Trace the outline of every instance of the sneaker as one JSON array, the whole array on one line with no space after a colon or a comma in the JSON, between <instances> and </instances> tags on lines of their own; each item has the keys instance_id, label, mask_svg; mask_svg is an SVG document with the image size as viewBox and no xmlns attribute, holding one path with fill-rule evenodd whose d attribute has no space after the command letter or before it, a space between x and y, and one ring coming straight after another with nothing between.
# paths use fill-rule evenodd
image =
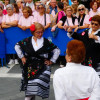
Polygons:
<instances>
[{"instance_id":1,"label":"sneaker","mask_svg":"<svg viewBox=\"0 0 100 100\"><path fill-rule=\"evenodd\" d=\"M61 68L65 66L64 65L60 65Z\"/></svg>"},{"instance_id":2,"label":"sneaker","mask_svg":"<svg viewBox=\"0 0 100 100\"><path fill-rule=\"evenodd\" d=\"M11 58L8 64L11 65L9 64L14 64L14 60L12 59Z\"/></svg>"},{"instance_id":3,"label":"sneaker","mask_svg":"<svg viewBox=\"0 0 100 100\"><path fill-rule=\"evenodd\" d=\"M15 60L15 64L19 64L18 60L16 58Z\"/></svg>"}]
</instances>

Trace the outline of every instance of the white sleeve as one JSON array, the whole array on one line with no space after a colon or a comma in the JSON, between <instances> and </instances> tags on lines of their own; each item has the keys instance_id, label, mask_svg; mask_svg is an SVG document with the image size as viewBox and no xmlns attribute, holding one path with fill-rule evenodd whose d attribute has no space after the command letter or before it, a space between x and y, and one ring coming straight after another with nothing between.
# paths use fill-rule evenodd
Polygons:
<instances>
[{"instance_id":1,"label":"white sleeve","mask_svg":"<svg viewBox=\"0 0 100 100\"><path fill-rule=\"evenodd\" d=\"M58 70L60 70L59 68L56 72L55 70L55 72L53 78L53 85L55 97L55 100L68 100L65 93L63 84L62 79L62 77L58 74L60 73Z\"/></svg>"},{"instance_id":2,"label":"white sleeve","mask_svg":"<svg viewBox=\"0 0 100 100\"><path fill-rule=\"evenodd\" d=\"M51 59L49 60L52 61L54 63L56 63L56 61L60 54L60 49L57 48L53 50L53 55Z\"/></svg>"},{"instance_id":3,"label":"white sleeve","mask_svg":"<svg viewBox=\"0 0 100 100\"><path fill-rule=\"evenodd\" d=\"M19 58L22 59L20 58L24 57L24 55L19 44L17 43L15 46L15 51L16 51Z\"/></svg>"},{"instance_id":4,"label":"white sleeve","mask_svg":"<svg viewBox=\"0 0 100 100\"><path fill-rule=\"evenodd\" d=\"M94 71L93 75L95 83L94 81L94 85L93 90L89 99L90 100L100 100L100 79L96 72Z\"/></svg>"},{"instance_id":5,"label":"white sleeve","mask_svg":"<svg viewBox=\"0 0 100 100\"><path fill-rule=\"evenodd\" d=\"M97 35L98 40L95 40L96 43L100 43L100 37L98 36Z\"/></svg>"}]
</instances>

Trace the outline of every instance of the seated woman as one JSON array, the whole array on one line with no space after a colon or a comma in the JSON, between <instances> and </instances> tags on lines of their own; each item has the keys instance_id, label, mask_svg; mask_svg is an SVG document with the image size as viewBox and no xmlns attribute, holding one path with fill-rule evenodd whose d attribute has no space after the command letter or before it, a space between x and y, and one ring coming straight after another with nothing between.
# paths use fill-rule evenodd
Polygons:
<instances>
[{"instance_id":1,"label":"seated woman","mask_svg":"<svg viewBox=\"0 0 100 100\"><path fill-rule=\"evenodd\" d=\"M94 15L98 15L99 14L98 9L99 6L97 2L95 1L94 1L90 3L90 8L92 8L89 13L89 18L93 17Z\"/></svg>"},{"instance_id":2,"label":"seated woman","mask_svg":"<svg viewBox=\"0 0 100 100\"><path fill-rule=\"evenodd\" d=\"M66 15L67 16L62 17L60 21L59 21L57 25L59 27L57 28L64 29L65 29L65 31L70 27L73 29L77 27L78 26L78 22L77 18L72 16L73 12L73 10L71 6L67 6L66 9L66 13L65 11Z\"/></svg>"},{"instance_id":3,"label":"seated woman","mask_svg":"<svg viewBox=\"0 0 100 100\"><path fill-rule=\"evenodd\" d=\"M22 83L22 87L25 87L20 89L24 90L23 89L25 90L25 100L35 100L35 96L41 96L44 100L44 98L48 98L49 94L49 90L50 84L49 85L50 79L50 65L53 63L55 63L60 53L60 50L52 43L48 40L44 38L43 39L44 26L39 23L34 23L30 28L31 32L33 36L30 37L23 40L19 42L15 45L15 49L17 53L23 64L23 69L22 73L24 78L21 79L25 79L20 83ZM27 45L23 45L23 41L25 44ZM52 54L52 56L48 56Z\"/></svg>"},{"instance_id":4,"label":"seated woman","mask_svg":"<svg viewBox=\"0 0 100 100\"><path fill-rule=\"evenodd\" d=\"M80 29L89 28L89 24L90 24L89 20L89 16L86 12L86 9L84 5L82 4L80 4L77 9L77 13L78 23L79 24L78 27L75 28Z\"/></svg>"},{"instance_id":5,"label":"seated woman","mask_svg":"<svg viewBox=\"0 0 100 100\"><path fill-rule=\"evenodd\" d=\"M55 100L100 100L100 80L98 75L94 69L90 67L82 65L81 64L85 58L85 54L86 52L85 47L83 42L78 40L74 40L70 41L67 45L66 56L65 59L66 57L66 63L67 61L66 67L62 68L56 70L53 77L53 84L55 96Z\"/></svg>"},{"instance_id":6,"label":"seated woman","mask_svg":"<svg viewBox=\"0 0 100 100\"><path fill-rule=\"evenodd\" d=\"M84 44L86 49L86 57L83 64L91 66L96 70L98 66L98 63L100 63L100 16L98 15L94 15L96 16L92 17L91 24L91 28L86 30L87 31L82 32L82 34L77 34L77 30L74 30L74 33L70 33L71 31L71 29L68 29L68 33L69 31L68 35L72 34L71 35L71 37L75 39L83 41Z\"/></svg>"},{"instance_id":7,"label":"seated woman","mask_svg":"<svg viewBox=\"0 0 100 100\"><path fill-rule=\"evenodd\" d=\"M23 30L29 29L32 24L33 24L32 19L33 21L32 11L30 7L24 7L23 10L23 16L21 16L18 24L18 27L22 29Z\"/></svg>"},{"instance_id":8,"label":"seated woman","mask_svg":"<svg viewBox=\"0 0 100 100\"><path fill-rule=\"evenodd\" d=\"M2 23L2 28L7 28L14 27L18 25L18 19L13 12L14 9L13 8L12 4L8 4L6 7L7 13L7 15L3 16ZM10 54L10 60L8 64L15 64L13 63L18 64L17 55Z\"/></svg>"},{"instance_id":9,"label":"seated woman","mask_svg":"<svg viewBox=\"0 0 100 100\"><path fill-rule=\"evenodd\" d=\"M39 12L40 13L36 13L34 16L33 22L36 23L37 23L37 22L42 24L44 27L46 29L50 27L51 20L50 19L50 15L48 14L46 14L45 9L46 11L45 6L43 3L40 3L39 8L38 6Z\"/></svg>"}]
</instances>

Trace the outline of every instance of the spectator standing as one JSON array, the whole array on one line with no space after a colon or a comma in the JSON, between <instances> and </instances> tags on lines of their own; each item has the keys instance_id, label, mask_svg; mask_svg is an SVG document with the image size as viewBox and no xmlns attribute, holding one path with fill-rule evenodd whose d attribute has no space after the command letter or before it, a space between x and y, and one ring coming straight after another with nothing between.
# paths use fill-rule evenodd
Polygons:
<instances>
[{"instance_id":1,"label":"spectator standing","mask_svg":"<svg viewBox=\"0 0 100 100\"><path fill-rule=\"evenodd\" d=\"M4 6L4 10L6 10L6 6L10 3L10 0L6 0L3 2L5 2Z\"/></svg>"},{"instance_id":2,"label":"spectator standing","mask_svg":"<svg viewBox=\"0 0 100 100\"><path fill-rule=\"evenodd\" d=\"M29 29L30 27L33 23L32 21L33 21L32 11L30 7L24 7L23 10L23 16L21 16L18 24L19 25L17 26L23 30Z\"/></svg>"},{"instance_id":3,"label":"spectator standing","mask_svg":"<svg viewBox=\"0 0 100 100\"><path fill-rule=\"evenodd\" d=\"M2 24L3 14L3 9L0 5L0 31L3 32L1 25Z\"/></svg>"},{"instance_id":4,"label":"spectator standing","mask_svg":"<svg viewBox=\"0 0 100 100\"><path fill-rule=\"evenodd\" d=\"M36 13L35 17L34 15L34 19L33 22L36 23L37 23L37 22L42 24L44 27L46 29L50 27L51 20L50 19L50 15L48 14L46 14L46 9L44 4L42 3L41 3L38 8L39 9L39 13Z\"/></svg>"},{"instance_id":5,"label":"spectator standing","mask_svg":"<svg viewBox=\"0 0 100 100\"><path fill-rule=\"evenodd\" d=\"M18 19L13 12L14 8L13 10L13 5L12 4L8 4L6 7L7 13L7 15L3 16L2 23L2 28L7 28L14 27L18 25ZM8 55L10 56L10 60L8 64L15 64L13 63L18 64L17 55L15 53L14 55L12 54Z\"/></svg>"},{"instance_id":6,"label":"spectator standing","mask_svg":"<svg viewBox=\"0 0 100 100\"><path fill-rule=\"evenodd\" d=\"M94 16L94 15L98 15L99 14L98 9L99 6L97 2L95 1L94 1L90 3L90 8L92 8L89 13L89 16L90 18Z\"/></svg>"},{"instance_id":7,"label":"spectator standing","mask_svg":"<svg viewBox=\"0 0 100 100\"><path fill-rule=\"evenodd\" d=\"M50 3L50 8L49 6L50 10L50 13L54 18L57 12L58 12L57 9L57 4L56 0L51 0Z\"/></svg>"},{"instance_id":8,"label":"spectator standing","mask_svg":"<svg viewBox=\"0 0 100 100\"><path fill-rule=\"evenodd\" d=\"M33 0L27 0L26 6L28 6L32 9L33 13L35 9L34 6Z\"/></svg>"},{"instance_id":9,"label":"spectator standing","mask_svg":"<svg viewBox=\"0 0 100 100\"><path fill-rule=\"evenodd\" d=\"M80 4L77 9L77 15L78 21L78 25L77 29L80 29L89 28L89 24L90 24L89 20L89 16L86 12L86 9L84 5L82 4Z\"/></svg>"},{"instance_id":10,"label":"spectator standing","mask_svg":"<svg viewBox=\"0 0 100 100\"><path fill-rule=\"evenodd\" d=\"M67 45L66 56L66 63L67 61L66 67L57 69L54 74L53 79L53 84L55 96L55 100L100 100L100 79L96 72L93 68L87 66L81 65L81 61L82 63L85 57L85 47L83 43L84 42L82 42L78 40L74 40L70 41Z\"/></svg>"}]
</instances>

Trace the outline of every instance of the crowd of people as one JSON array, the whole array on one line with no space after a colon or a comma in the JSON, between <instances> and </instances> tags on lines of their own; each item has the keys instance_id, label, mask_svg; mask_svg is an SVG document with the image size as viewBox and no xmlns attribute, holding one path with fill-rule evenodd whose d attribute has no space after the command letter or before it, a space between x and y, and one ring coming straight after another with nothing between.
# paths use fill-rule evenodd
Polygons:
<instances>
[{"instance_id":1,"label":"crowd of people","mask_svg":"<svg viewBox=\"0 0 100 100\"><path fill-rule=\"evenodd\" d=\"M51 27L51 31L54 38L56 37L58 32L58 28L63 29L66 31L68 30L68 28L74 29L79 30L77 29L91 28L91 18L95 15L100 15L100 4L99 0L88 0L83 1L81 0L81 2L78 0L72 0L71 3L73 5L68 5L70 4L69 1L71 0L63 0L59 1L53 0L48 1L46 0L36 1L34 4L33 0L16 0L16 3L12 4L10 4L10 0L5 0L5 1L4 5L2 1L0 1L0 31L3 32L3 28L15 27L16 26L22 29L23 30L29 29L32 24L37 22L42 24L44 27L46 29L50 27ZM18 64L17 55L11 55L13 54L9 55L10 59L9 63L7 64L14 64L12 63ZM62 67L64 66L66 62L64 57L61 57L60 61L60 66Z\"/></svg>"},{"instance_id":2,"label":"crowd of people","mask_svg":"<svg viewBox=\"0 0 100 100\"><path fill-rule=\"evenodd\" d=\"M68 32L67 35L70 38L77 39L70 42L69 43L67 47L66 54L67 52L66 58L60 56L60 67L62 67L66 66L66 68L62 68L61 70L57 70L54 75L54 84L55 96L56 100L100 100L99 94L97 92L100 90L99 85L99 79L95 72L92 68L88 68L86 66L90 66L97 70L98 66L100 62L100 0L63 0L59 1L53 0L42 0L34 2L32 1L34 0L16 0L16 3L11 4L9 0L5 0L5 4L4 2L0 1L0 30L3 34L3 28L18 27L24 31L28 29L30 29L31 32L33 36L23 40L19 42L15 45L15 49L18 55L14 54L10 54L9 56L10 60L8 64L19 64L18 60L18 56L20 58L23 66L22 77L23 75L22 81L22 85L21 90L25 90L25 100L35 100L35 95L41 96L43 98L47 98L49 95L50 70L50 64L55 63L59 56L60 52L59 48L52 43L46 39L42 37L45 30L45 29L50 28L54 39L55 38L56 38L58 30L58 28L63 29ZM85 31L80 34L77 34L77 30L80 29L84 29L87 28ZM85 78L90 79L90 81L86 80L87 84L83 81L79 81L80 78L84 80L87 79ZM86 74L82 76L79 72L82 72L83 70ZM67 66L74 66L77 68L72 67L67 69L66 70ZM64 81L65 74L67 77L68 75L67 80ZM78 77L74 78L71 77L76 75L77 73ZM84 88L81 88L81 85L83 86L86 85L88 86ZM71 88L74 87L75 91L73 92ZM64 84L70 84L70 86L69 87ZM25 46L22 42L26 42ZM78 68L81 66L83 68ZM69 63L66 65L66 62ZM81 62L83 65L81 65L80 64ZM83 64L84 65L86 65L84 68ZM69 79L71 79L70 83ZM86 70L84 70L85 67ZM90 73L87 72L90 71ZM52 51L52 56L51 54ZM67 74L65 73L68 72Z\"/></svg>"}]
</instances>

